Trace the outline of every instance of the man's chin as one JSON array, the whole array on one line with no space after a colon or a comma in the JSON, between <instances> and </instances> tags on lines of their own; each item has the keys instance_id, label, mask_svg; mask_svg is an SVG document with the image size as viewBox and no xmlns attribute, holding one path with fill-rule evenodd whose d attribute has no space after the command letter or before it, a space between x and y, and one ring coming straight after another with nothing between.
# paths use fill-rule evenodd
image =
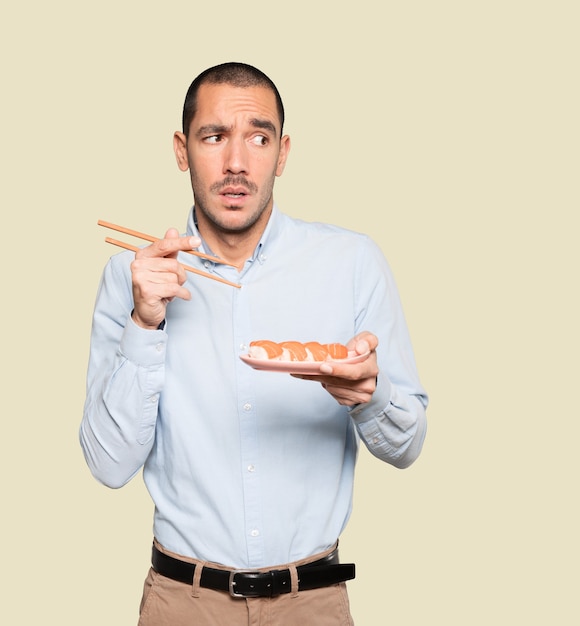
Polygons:
<instances>
[{"instance_id":1,"label":"man's chin","mask_svg":"<svg viewBox=\"0 0 580 626\"><path fill-rule=\"evenodd\" d=\"M232 212L220 219L214 221L215 226L224 232L235 233L242 233L251 229L258 220L260 216L251 216L245 215L237 208L232 210Z\"/></svg>"},{"instance_id":2,"label":"man's chin","mask_svg":"<svg viewBox=\"0 0 580 626\"><path fill-rule=\"evenodd\" d=\"M203 221L207 220L208 225L212 224L214 228L224 233L243 233L252 229L255 225L270 216L271 208L267 206L262 208L244 205L237 201L225 204L217 204L207 210L198 205L198 220Z\"/></svg>"}]
</instances>

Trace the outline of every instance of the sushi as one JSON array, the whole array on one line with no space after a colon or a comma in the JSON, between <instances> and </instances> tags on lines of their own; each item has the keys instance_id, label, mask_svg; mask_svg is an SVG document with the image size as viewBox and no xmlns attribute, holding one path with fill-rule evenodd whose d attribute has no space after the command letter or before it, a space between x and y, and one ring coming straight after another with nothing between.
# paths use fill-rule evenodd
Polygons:
<instances>
[{"instance_id":1,"label":"sushi","mask_svg":"<svg viewBox=\"0 0 580 626\"><path fill-rule=\"evenodd\" d=\"M317 362L329 360L338 360L348 358L348 350L343 344L337 343L322 344L314 341L304 343L296 341L291 341L275 342L267 340L257 340L250 342L249 353L250 357L263 360L267 359L284 361Z\"/></svg>"}]
</instances>

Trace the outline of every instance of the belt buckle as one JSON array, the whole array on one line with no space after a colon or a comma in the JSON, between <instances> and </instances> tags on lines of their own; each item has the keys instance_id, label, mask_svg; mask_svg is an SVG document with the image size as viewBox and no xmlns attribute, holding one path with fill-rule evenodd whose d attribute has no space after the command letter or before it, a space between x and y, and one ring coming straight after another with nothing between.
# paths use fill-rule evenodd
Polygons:
<instances>
[{"instance_id":1,"label":"belt buckle","mask_svg":"<svg viewBox=\"0 0 580 626\"><path fill-rule=\"evenodd\" d=\"M261 593L257 592L254 593L250 592L236 592L235 587L236 584L235 577L238 574L257 574L262 573L258 570L246 569L239 569L230 571L229 578L229 583L228 588L230 596L234 598L238 598L259 597Z\"/></svg>"}]
</instances>

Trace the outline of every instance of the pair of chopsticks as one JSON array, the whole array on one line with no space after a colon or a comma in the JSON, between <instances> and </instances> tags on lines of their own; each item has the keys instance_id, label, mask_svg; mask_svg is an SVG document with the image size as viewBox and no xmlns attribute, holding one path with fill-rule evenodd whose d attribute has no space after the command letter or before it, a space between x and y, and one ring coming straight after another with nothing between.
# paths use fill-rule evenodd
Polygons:
<instances>
[{"instance_id":1,"label":"pair of chopsticks","mask_svg":"<svg viewBox=\"0 0 580 626\"><path fill-rule=\"evenodd\" d=\"M158 241L160 239L149 235L108 222L102 220L98 220L98 225L147 241L152 242ZM227 280L213 274L207 273L185 264L181 264L185 270L196 274L237 288L241 288L241 285ZM136 252L140 249L138 247L106 236L105 240L106 242L119 247ZM193 250L187 251L187 253L225 265L233 265L225 262L219 258Z\"/></svg>"}]
</instances>

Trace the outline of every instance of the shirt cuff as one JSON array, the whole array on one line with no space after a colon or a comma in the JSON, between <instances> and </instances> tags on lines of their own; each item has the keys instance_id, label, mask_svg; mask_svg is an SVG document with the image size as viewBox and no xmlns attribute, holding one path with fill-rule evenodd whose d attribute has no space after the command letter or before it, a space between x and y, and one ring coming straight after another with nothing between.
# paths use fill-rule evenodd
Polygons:
<instances>
[{"instance_id":1,"label":"shirt cuff","mask_svg":"<svg viewBox=\"0 0 580 626\"><path fill-rule=\"evenodd\" d=\"M167 333L162 330L149 330L138 326L130 317L121 338L120 349L121 353L129 360L140 366L147 367L153 367L161 365L165 362L165 358L167 338Z\"/></svg>"},{"instance_id":2,"label":"shirt cuff","mask_svg":"<svg viewBox=\"0 0 580 626\"><path fill-rule=\"evenodd\" d=\"M349 411L350 416L359 424L370 421L385 413L391 401L392 391L392 385L388 377L379 371L376 388L371 399L368 403L363 403L353 406Z\"/></svg>"}]
</instances>

